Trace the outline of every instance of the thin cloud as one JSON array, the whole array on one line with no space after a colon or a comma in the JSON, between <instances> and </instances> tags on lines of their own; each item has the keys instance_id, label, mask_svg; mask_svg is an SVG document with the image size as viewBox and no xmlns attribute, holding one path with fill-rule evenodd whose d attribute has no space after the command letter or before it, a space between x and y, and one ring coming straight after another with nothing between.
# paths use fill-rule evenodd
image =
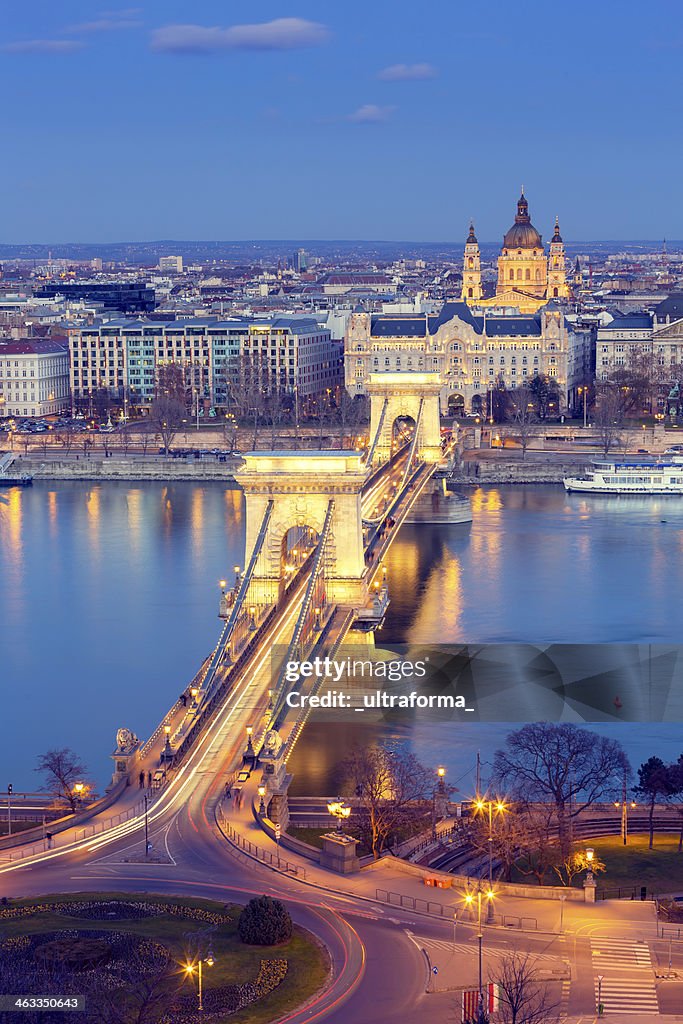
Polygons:
<instances>
[{"instance_id":1,"label":"thin cloud","mask_svg":"<svg viewBox=\"0 0 683 1024\"><path fill-rule=\"evenodd\" d=\"M118 10L100 11L98 17L102 19L130 19L139 17L143 12L143 8L137 7Z\"/></svg>"},{"instance_id":2,"label":"thin cloud","mask_svg":"<svg viewBox=\"0 0 683 1024\"><path fill-rule=\"evenodd\" d=\"M396 64L385 68L377 74L378 79L386 81L413 81L430 79L436 77L438 71L432 64L424 63L404 64Z\"/></svg>"},{"instance_id":3,"label":"thin cloud","mask_svg":"<svg viewBox=\"0 0 683 1024\"><path fill-rule=\"evenodd\" d=\"M9 43L0 46L0 50L7 53L24 54L65 54L77 51L84 47L84 42L76 40L31 39Z\"/></svg>"},{"instance_id":4,"label":"thin cloud","mask_svg":"<svg viewBox=\"0 0 683 1024\"><path fill-rule=\"evenodd\" d=\"M123 19L105 18L95 20L70 26L63 31L69 33L84 34L122 30L138 28L143 24L140 20L129 18Z\"/></svg>"},{"instance_id":5,"label":"thin cloud","mask_svg":"<svg viewBox=\"0 0 683 1024\"><path fill-rule=\"evenodd\" d=\"M347 119L354 123L364 124L379 123L387 120L395 109L393 106L381 106L374 104L365 104L352 113L348 115Z\"/></svg>"},{"instance_id":6,"label":"thin cloud","mask_svg":"<svg viewBox=\"0 0 683 1024\"><path fill-rule=\"evenodd\" d=\"M320 46L330 38L329 30L322 24L299 18L280 18L266 23L237 25L224 28L185 24L169 25L153 30L151 40L151 49L157 52L180 54L210 54L228 50L276 51Z\"/></svg>"}]
</instances>

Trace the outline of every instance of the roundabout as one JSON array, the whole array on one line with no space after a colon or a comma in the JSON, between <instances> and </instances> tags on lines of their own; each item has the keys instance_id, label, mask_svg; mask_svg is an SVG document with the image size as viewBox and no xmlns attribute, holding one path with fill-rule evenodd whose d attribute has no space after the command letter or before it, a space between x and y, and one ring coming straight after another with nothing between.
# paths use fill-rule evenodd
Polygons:
<instances>
[{"instance_id":1,"label":"roundabout","mask_svg":"<svg viewBox=\"0 0 683 1024\"><path fill-rule=\"evenodd\" d=\"M87 1019L104 1024L125 1024L143 1021L147 1024L194 1024L196 1020L257 1024L282 1017L313 998L327 983L330 965L326 949L311 933L290 922L286 939L269 945L259 937L248 943L240 936L240 920L248 911L238 904L158 896L131 896L98 893L4 902L0 909L0 984L3 994L25 997L28 992L54 997L84 997ZM289 916L280 901L266 900L266 910L273 905L289 920ZM41 1013L41 1022L51 1021L50 1011Z\"/></svg>"}]
</instances>

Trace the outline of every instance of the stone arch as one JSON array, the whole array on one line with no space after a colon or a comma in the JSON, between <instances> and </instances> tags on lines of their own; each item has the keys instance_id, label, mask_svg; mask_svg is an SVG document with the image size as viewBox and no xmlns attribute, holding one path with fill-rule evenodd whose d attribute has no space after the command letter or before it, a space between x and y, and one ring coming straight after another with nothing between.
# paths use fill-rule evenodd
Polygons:
<instances>
[{"instance_id":1,"label":"stone arch","mask_svg":"<svg viewBox=\"0 0 683 1024\"><path fill-rule=\"evenodd\" d=\"M322 532L330 499L335 501L325 557L325 586L332 598L342 603L355 602L364 592L365 563L362 538L361 491L368 471L359 452L303 451L295 453L264 452L246 454L244 467L235 475L246 495L246 565L254 547L268 502L274 503L254 577L256 591L265 604L276 602L284 590L285 558L308 529L311 540Z\"/></svg>"},{"instance_id":2,"label":"stone arch","mask_svg":"<svg viewBox=\"0 0 683 1024\"><path fill-rule=\"evenodd\" d=\"M471 403L471 408L472 412L478 414L482 414L484 403L484 399L482 395L477 393L472 396Z\"/></svg>"},{"instance_id":3,"label":"stone arch","mask_svg":"<svg viewBox=\"0 0 683 1024\"><path fill-rule=\"evenodd\" d=\"M458 392L448 394L447 402L448 416L458 416L464 414L465 406L465 400L463 395Z\"/></svg>"}]
</instances>

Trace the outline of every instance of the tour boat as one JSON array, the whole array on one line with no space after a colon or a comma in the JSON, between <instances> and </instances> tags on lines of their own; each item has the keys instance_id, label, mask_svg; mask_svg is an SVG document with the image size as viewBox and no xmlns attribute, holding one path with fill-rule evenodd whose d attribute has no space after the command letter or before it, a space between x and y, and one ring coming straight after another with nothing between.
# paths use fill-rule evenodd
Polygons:
<instances>
[{"instance_id":1,"label":"tour boat","mask_svg":"<svg viewBox=\"0 0 683 1024\"><path fill-rule=\"evenodd\" d=\"M607 458L592 461L591 468L579 476L563 478L565 489L569 492L579 492L623 494L683 494L683 457L675 457L665 460L619 460Z\"/></svg>"}]
</instances>

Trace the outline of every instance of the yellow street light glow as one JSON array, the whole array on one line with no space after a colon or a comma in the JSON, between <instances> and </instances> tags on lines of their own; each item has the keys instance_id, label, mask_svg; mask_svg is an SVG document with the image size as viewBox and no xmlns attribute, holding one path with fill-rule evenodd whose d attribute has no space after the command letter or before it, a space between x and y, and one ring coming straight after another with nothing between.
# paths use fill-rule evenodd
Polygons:
<instances>
[{"instance_id":1,"label":"yellow street light glow","mask_svg":"<svg viewBox=\"0 0 683 1024\"><path fill-rule=\"evenodd\" d=\"M485 805L484 801L480 800L478 800L475 805L478 811L483 811Z\"/></svg>"},{"instance_id":2,"label":"yellow street light glow","mask_svg":"<svg viewBox=\"0 0 683 1024\"><path fill-rule=\"evenodd\" d=\"M493 900L495 895L495 894L493 890L488 890L486 893L486 898L489 900Z\"/></svg>"},{"instance_id":3,"label":"yellow street light glow","mask_svg":"<svg viewBox=\"0 0 683 1024\"><path fill-rule=\"evenodd\" d=\"M594 855L594 850L591 848L587 848L586 851L586 858L589 863L593 861Z\"/></svg>"},{"instance_id":4,"label":"yellow street light glow","mask_svg":"<svg viewBox=\"0 0 683 1024\"><path fill-rule=\"evenodd\" d=\"M503 802L499 801L496 805L496 810L500 813L504 813L507 809L506 805Z\"/></svg>"},{"instance_id":5,"label":"yellow street light glow","mask_svg":"<svg viewBox=\"0 0 683 1024\"><path fill-rule=\"evenodd\" d=\"M253 732L253 727L251 726L247 726L246 728L246 732L248 736L251 736Z\"/></svg>"},{"instance_id":6,"label":"yellow street light glow","mask_svg":"<svg viewBox=\"0 0 683 1024\"><path fill-rule=\"evenodd\" d=\"M262 785L258 787L258 793L259 797L263 798L265 796L266 792L266 786Z\"/></svg>"},{"instance_id":7,"label":"yellow street light glow","mask_svg":"<svg viewBox=\"0 0 683 1024\"><path fill-rule=\"evenodd\" d=\"M474 895L470 892L469 892L465 894L465 900L466 904L471 905L474 901Z\"/></svg>"},{"instance_id":8,"label":"yellow street light glow","mask_svg":"<svg viewBox=\"0 0 683 1024\"><path fill-rule=\"evenodd\" d=\"M440 765L437 769L437 773L440 778L444 777L446 773L446 771L445 767L441 766Z\"/></svg>"},{"instance_id":9,"label":"yellow street light glow","mask_svg":"<svg viewBox=\"0 0 683 1024\"><path fill-rule=\"evenodd\" d=\"M189 964L185 965L185 970L188 974L192 974L194 972L195 968L194 964Z\"/></svg>"},{"instance_id":10,"label":"yellow street light glow","mask_svg":"<svg viewBox=\"0 0 683 1024\"><path fill-rule=\"evenodd\" d=\"M220 585L221 589L225 589L226 585L227 585L227 581L223 579L222 578L219 582L219 587Z\"/></svg>"},{"instance_id":11,"label":"yellow street light glow","mask_svg":"<svg viewBox=\"0 0 683 1024\"><path fill-rule=\"evenodd\" d=\"M82 783L76 783L74 786L74 792L78 794L81 794L84 788L84 784Z\"/></svg>"},{"instance_id":12,"label":"yellow street light glow","mask_svg":"<svg viewBox=\"0 0 683 1024\"><path fill-rule=\"evenodd\" d=\"M171 730L171 726L169 725L164 725L164 731L167 736L169 735Z\"/></svg>"}]
</instances>

